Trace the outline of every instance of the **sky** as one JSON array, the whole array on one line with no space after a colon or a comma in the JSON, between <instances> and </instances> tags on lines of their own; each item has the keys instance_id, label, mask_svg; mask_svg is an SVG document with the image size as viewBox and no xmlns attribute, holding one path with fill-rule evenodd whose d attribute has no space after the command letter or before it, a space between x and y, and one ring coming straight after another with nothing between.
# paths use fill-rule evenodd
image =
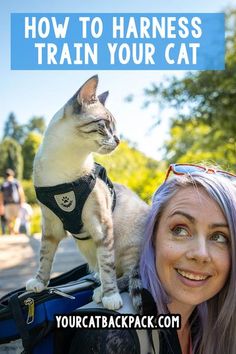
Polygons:
<instances>
[{"instance_id":1,"label":"sky","mask_svg":"<svg viewBox=\"0 0 236 354\"><path fill-rule=\"evenodd\" d=\"M47 123L58 110L78 89L89 77L98 74L99 78L98 94L108 90L110 94L106 104L108 108L116 118L119 132L130 140L136 143L138 148L146 154L158 160L162 158L161 149L168 134L169 118L174 112L168 109L163 112L157 107L150 109L142 109L144 88L148 87L153 83L163 82L174 75L181 78L187 71L89 71L85 70L67 71L58 70L52 71L19 71L10 69L10 13L17 13L135 13L185 13L222 12L228 7L236 7L236 0L171 0L167 1L149 0L114 0L110 2L103 0L92 0L88 1L74 0L20 0L1 0L0 5L0 130L2 133L4 124L10 112L14 112L19 123L26 123L33 116L43 116ZM161 113L162 117L162 124L156 128L150 129ZM135 100L131 103L125 102L125 98L131 94L135 95Z\"/></svg>"}]
</instances>

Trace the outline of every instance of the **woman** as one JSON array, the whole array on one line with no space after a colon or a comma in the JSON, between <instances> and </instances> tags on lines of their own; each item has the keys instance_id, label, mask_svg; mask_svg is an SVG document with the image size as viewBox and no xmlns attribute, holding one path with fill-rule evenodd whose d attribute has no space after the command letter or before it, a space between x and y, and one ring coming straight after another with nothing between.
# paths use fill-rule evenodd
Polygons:
<instances>
[{"instance_id":1,"label":"woman","mask_svg":"<svg viewBox=\"0 0 236 354\"><path fill-rule=\"evenodd\" d=\"M236 353L236 303L235 299L236 285L235 250L236 226L236 189L232 182L236 181L236 176L223 172L198 166L184 165L171 165L167 173L166 180L156 192L153 198L152 210L149 217L146 234L144 248L141 256L140 267L142 286L147 289L155 300L158 313L180 313L182 317L182 325L175 342L171 336L161 334L163 353L171 353L171 344L174 349L174 353L183 353L226 354ZM174 171L174 176L168 179L170 171Z\"/></svg>"},{"instance_id":2,"label":"woman","mask_svg":"<svg viewBox=\"0 0 236 354\"><path fill-rule=\"evenodd\" d=\"M144 239L139 268L140 278L135 272L134 285L141 284L142 303L140 305L143 314L181 313L181 330L159 330L160 348L159 354L229 354L236 353L236 190L235 186L236 176L225 172L189 164L170 165L167 173L166 180L155 193ZM132 340L132 336L128 330L120 330L106 331L102 330L90 331L85 330L73 339L70 353L137 353ZM137 294L137 289L131 289L131 293ZM133 299L136 304L139 297ZM172 171L174 176L169 178Z\"/></svg>"}]
</instances>

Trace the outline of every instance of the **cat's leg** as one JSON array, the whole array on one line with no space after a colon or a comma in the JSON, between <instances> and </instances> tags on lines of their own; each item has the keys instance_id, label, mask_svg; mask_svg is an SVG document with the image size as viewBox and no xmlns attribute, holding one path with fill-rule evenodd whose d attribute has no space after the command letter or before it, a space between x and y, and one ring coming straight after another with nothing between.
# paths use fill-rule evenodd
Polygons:
<instances>
[{"instance_id":1,"label":"cat's leg","mask_svg":"<svg viewBox=\"0 0 236 354\"><path fill-rule=\"evenodd\" d=\"M26 282L26 290L30 291L39 292L45 289L48 284L50 277L51 270L54 257L56 251L59 243L66 235L65 231L61 222L54 214L48 212L43 214L43 225L41 245L40 252L40 261L39 268L37 272L35 277Z\"/></svg>"},{"instance_id":2,"label":"cat's leg","mask_svg":"<svg viewBox=\"0 0 236 354\"><path fill-rule=\"evenodd\" d=\"M103 218L102 223L94 215L91 222L90 218L89 232L93 239L95 243L97 252L97 259L99 271L101 286L95 290L93 299L97 302L102 301L104 307L113 310L119 309L123 305L122 300L118 289L116 280L115 261L113 230L112 218L110 213L107 213L106 217Z\"/></svg>"},{"instance_id":3,"label":"cat's leg","mask_svg":"<svg viewBox=\"0 0 236 354\"><path fill-rule=\"evenodd\" d=\"M98 242L97 246L97 255L100 273L100 282L101 280L100 293L101 299L104 307L112 310L116 310L120 308L123 304L117 285L115 265L114 252L114 243L113 239L108 242ZM95 293L97 300L99 299L98 294L99 296L99 287Z\"/></svg>"}]
</instances>

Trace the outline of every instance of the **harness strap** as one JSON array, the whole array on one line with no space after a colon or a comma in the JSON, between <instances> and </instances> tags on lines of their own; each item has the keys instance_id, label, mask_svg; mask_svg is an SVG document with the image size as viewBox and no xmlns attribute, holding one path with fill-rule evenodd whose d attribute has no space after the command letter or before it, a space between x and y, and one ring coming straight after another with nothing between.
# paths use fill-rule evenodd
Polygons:
<instances>
[{"instance_id":1,"label":"harness strap","mask_svg":"<svg viewBox=\"0 0 236 354\"><path fill-rule=\"evenodd\" d=\"M65 230L69 231L76 239L83 240L87 240L91 238L89 237L80 238L74 234L79 234L83 226L82 217L82 212L84 204L95 185L97 176L98 177L103 180L106 184L110 192L113 199L112 206L112 210L114 210L116 199L115 191L112 183L108 177L105 168L96 162L94 168L90 174L81 177L75 181L70 183L66 183L54 186L46 187L35 187L36 195L39 201L50 209L53 213L57 215L62 222Z\"/></svg>"},{"instance_id":2,"label":"harness strap","mask_svg":"<svg viewBox=\"0 0 236 354\"><path fill-rule=\"evenodd\" d=\"M116 204L116 195L113 183L111 181L107 175L106 169L104 167L97 163L95 163L95 172L98 177L102 180L104 181L104 182L107 186L111 194L112 198L112 210L113 212Z\"/></svg>"},{"instance_id":3,"label":"harness strap","mask_svg":"<svg viewBox=\"0 0 236 354\"><path fill-rule=\"evenodd\" d=\"M76 235L72 235L73 237L74 238L78 240L87 240L91 239L91 236L88 236L83 238Z\"/></svg>"}]
</instances>

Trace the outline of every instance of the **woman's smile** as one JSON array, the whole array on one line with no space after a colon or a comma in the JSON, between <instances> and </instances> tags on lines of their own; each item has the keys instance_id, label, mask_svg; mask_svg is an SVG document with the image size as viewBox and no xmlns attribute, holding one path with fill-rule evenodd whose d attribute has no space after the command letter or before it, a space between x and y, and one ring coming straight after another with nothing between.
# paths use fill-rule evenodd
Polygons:
<instances>
[{"instance_id":1,"label":"woman's smile","mask_svg":"<svg viewBox=\"0 0 236 354\"><path fill-rule=\"evenodd\" d=\"M185 271L178 269L176 269L177 277L184 285L191 287L197 287L205 285L210 276L202 273L197 273L190 271Z\"/></svg>"},{"instance_id":2,"label":"woman's smile","mask_svg":"<svg viewBox=\"0 0 236 354\"><path fill-rule=\"evenodd\" d=\"M209 274L196 272L190 271L186 270L176 269L179 274L184 277L188 279L200 281L201 280L206 280L210 276Z\"/></svg>"}]
</instances>

